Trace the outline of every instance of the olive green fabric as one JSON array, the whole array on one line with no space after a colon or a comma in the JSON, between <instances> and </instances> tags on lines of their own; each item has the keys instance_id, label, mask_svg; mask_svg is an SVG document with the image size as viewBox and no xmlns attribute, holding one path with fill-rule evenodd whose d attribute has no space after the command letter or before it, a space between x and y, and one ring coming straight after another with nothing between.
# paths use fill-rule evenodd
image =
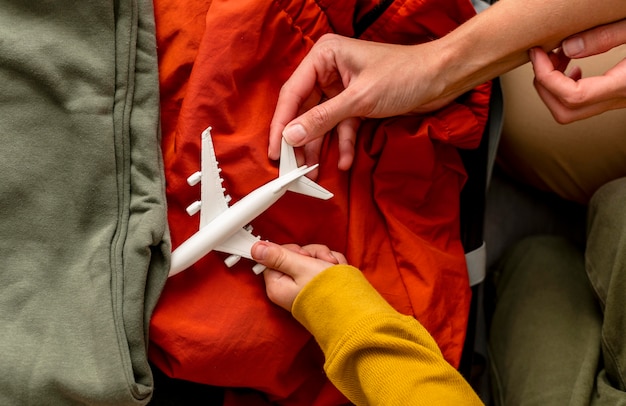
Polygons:
<instances>
[{"instance_id":1,"label":"olive green fabric","mask_svg":"<svg viewBox=\"0 0 626 406\"><path fill-rule=\"evenodd\" d=\"M594 194L589 207L587 240L586 247L578 247L563 237L551 236L530 237L516 244L504 257L495 270L497 285L497 301L491 327L489 344L495 405L526 405L617 406L626 405L625 377L626 373L626 179L619 179L603 186Z\"/></svg>"},{"instance_id":2,"label":"olive green fabric","mask_svg":"<svg viewBox=\"0 0 626 406\"><path fill-rule=\"evenodd\" d=\"M0 0L0 404L91 404L146 404L152 394L153 383L146 353L149 318L167 276L170 247L167 230L164 184L159 139L158 77L152 7L149 1Z\"/></svg>"},{"instance_id":3,"label":"olive green fabric","mask_svg":"<svg viewBox=\"0 0 626 406\"><path fill-rule=\"evenodd\" d=\"M600 372L597 385L599 389L593 398L611 405L626 405L626 178L622 178L603 185L594 195L590 203L588 225L587 245L585 253L585 266L589 280L603 312L603 320L601 333L602 363L604 370Z\"/></svg>"}]
</instances>

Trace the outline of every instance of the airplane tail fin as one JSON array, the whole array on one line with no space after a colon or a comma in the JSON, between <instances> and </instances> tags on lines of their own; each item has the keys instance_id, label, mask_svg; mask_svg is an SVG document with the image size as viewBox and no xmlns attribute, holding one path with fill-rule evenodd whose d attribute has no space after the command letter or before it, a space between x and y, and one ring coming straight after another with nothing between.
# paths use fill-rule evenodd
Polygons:
<instances>
[{"instance_id":1,"label":"airplane tail fin","mask_svg":"<svg viewBox=\"0 0 626 406\"><path fill-rule=\"evenodd\" d=\"M317 165L309 168L303 167L303 175L298 177L296 180L289 185L288 190L320 199L327 200L334 196L333 194L304 175L317 167ZM297 163L294 150L283 137L281 147L281 155L279 167L279 175L284 175L293 171L299 169Z\"/></svg>"}]
</instances>

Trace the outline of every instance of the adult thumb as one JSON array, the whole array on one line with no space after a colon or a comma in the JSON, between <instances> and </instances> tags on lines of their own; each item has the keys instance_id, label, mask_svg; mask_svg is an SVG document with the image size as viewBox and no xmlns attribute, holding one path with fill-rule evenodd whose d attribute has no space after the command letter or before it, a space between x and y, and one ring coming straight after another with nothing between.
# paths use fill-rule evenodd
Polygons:
<instances>
[{"instance_id":1,"label":"adult thumb","mask_svg":"<svg viewBox=\"0 0 626 406\"><path fill-rule=\"evenodd\" d=\"M355 112L351 110L351 104L345 100L345 91L313 107L289 123L284 129L282 135L289 144L296 147L304 145L323 136L329 132L343 120L350 117L355 116Z\"/></svg>"},{"instance_id":2,"label":"adult thumb","mask_svg":"<svg viewBox=\"0 0 626 406\"><path fill-rule=\"evenodd\" d=\"M600 26L572 36L563 41L562 48L565 55L571 58L582 58L600 54L608 51L615 47L622 45L626 42L626 20L622 20L617 22Z\"/></svg>"}]
</instances>

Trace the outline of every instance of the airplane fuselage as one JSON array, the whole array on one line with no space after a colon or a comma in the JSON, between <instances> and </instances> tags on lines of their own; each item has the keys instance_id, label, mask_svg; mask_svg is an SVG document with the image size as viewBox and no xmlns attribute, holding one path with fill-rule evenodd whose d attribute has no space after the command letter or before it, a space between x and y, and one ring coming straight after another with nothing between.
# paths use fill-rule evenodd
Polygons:
<instances>
[{"instance_id":1,"label":"airplane fuselage","mask_svg":"<svg viewBox=\"0 0 626 406\"><path fill-rule=\"evenodd\" d=\"M230 254L224 261L229 268L243 258L251 259L251 248L260 238L251 233L250 222L276 202L288 191L324 200L330 199L333 194L305 176L317 168L318 164L311 166L304 165L299 168L293 148L283 138L281 146L281 156L278 177L253 191L229 207L230 197L224 195L225 190L222 186L222 180L211 136L211 126L202 132L201 170L190 176L187 180L191 187L201 182L201 199L187 207L188 214L193 215L200 212L200 226L198 231L180 245L172 254L169 276L172 276L188 268L211 251L214 250ZM251 268L257 274L262 273L265 267L261 264L257 264Z\"/></svg>"},{"instance_id":2,"label":"airplane fuselage","mask_svg":"<svg viewBox=\"0 0 626 406\"><path fill-rule=\"evenodd\" d=\"M234 204L203 227L172 252L170 274L171 276L187 268L228 239L271 206L285 194L290 183L304 175L308 171L300 169L293 170L303 173L299 176L294 176L293 172L284 176L294 178L286 184L284 177L277 178L256 189Z\"/></svg>"}]
</instances>

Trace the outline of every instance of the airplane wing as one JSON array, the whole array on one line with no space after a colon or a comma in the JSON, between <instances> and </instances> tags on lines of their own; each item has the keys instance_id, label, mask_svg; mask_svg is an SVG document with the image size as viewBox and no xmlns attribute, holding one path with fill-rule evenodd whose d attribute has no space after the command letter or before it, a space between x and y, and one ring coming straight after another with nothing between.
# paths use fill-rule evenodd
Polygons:
<instances>
[{"instance_id":1,"label":"airplane wing","mask_svg":"<svg viewBox=\"0 0 626 406\"><path fill-rule=\"evenodd\" d=\"M252 259L251 254L251 249L253 244L260 240L260 237L252 235L251 228L242 228L221 245L215 248L215 250L231 254L229 257L224 260L225 264L229 267L233 266L243 257L250 259ZM258 275L266 269L264 265L257 263L252 268L253 272Z\"/></svg>"},{"instance_id":2,"label":"airplane wing","mask_svg":"<svg viewBox=\"0 0 626 406\"><path fill-rule=\"evenodd\" d=\"M251 259L251 248L260 238L255 236L249 230L242 228L231 237L219 246L215 248L215 250L245 258Z\"/></svg>"},{"instance_id":3,"label":"airplane wing","mask_svg":"<svg viewBox=\"0 0 626 406\"><path fill-rule=\"evenodd\" d=\"M230 200L230 196L224 195L225 190L222 185L223 180L220 175L221 170L218 165L211 137L211 127L209 127L202 133L201 158L201 172L193 175L189 177L188 182L191 186L201 182L201 200L191 205L187 210L190 216L200 210L200 228L207 224L217 216L228 209L228 204Z\"/></svg>"},{"instance_id":4,"label":"airplane wing","mask_svg":"<svg viewBox=\"0 0 626 406\"><path fill-rule=\"evenodd\" d=\"M223 180L220 175L221 170L218 165L211 136L211 126L202 133L201 171L190 176L187 181L192 187L201 181L201 200L190 205L187 209L188 214L192 215L200 211L200 228L207 226L215 218L229 209L230 196L224 195L225 190L222 186ZM279 176L276 186L283 194L285 186L289 190L322 199L328 199L332 197L332 193L304 176L309 172L318 166L308 167L304 165L298 169L294 149L283 140ZM251 228L246 227L238 230L218 246L211 249L231 254L224 262L230 267L236 263L241 257L251 259L251 248L260 238L252 235ZM253 267L253 271L258 274L264 270L264 265L258 264ZM192 244L188 240L173 253L173 258L185 244ZM184 255L190 256L195 255L189 248ZM194 247L198 240L194 239L192 245L186 247ZM197 235L203 231L198 231ZM201 234L205 236L210 234Z\"/></svg>"},{"instance_id":5,"label":"airplane wing","mask_svg":"<svg viewBox=\"0 0 626 406\"><path fill-rule=\"evenodd\" d=\"M224 195L225 189L222 185L223 181L220 175L221 171L218 164L211 136L211 126L202 133L201 150L201 171L190 176L187 181L192 186L201 183L201 199L187 208L188 214L192 215L200 211L200 228L204 227L220 214L228 210L228 205L231 199L229 195ZM231 254L224 262L230 267L239 261L242 257L252 259L250 254L252 245L260 239L251 234L251 227L240 229L220 246L213 249L215 250ZM257 263L252 269L258 274L263 271L265 267Z\"/></svg>"}]
</instances>

